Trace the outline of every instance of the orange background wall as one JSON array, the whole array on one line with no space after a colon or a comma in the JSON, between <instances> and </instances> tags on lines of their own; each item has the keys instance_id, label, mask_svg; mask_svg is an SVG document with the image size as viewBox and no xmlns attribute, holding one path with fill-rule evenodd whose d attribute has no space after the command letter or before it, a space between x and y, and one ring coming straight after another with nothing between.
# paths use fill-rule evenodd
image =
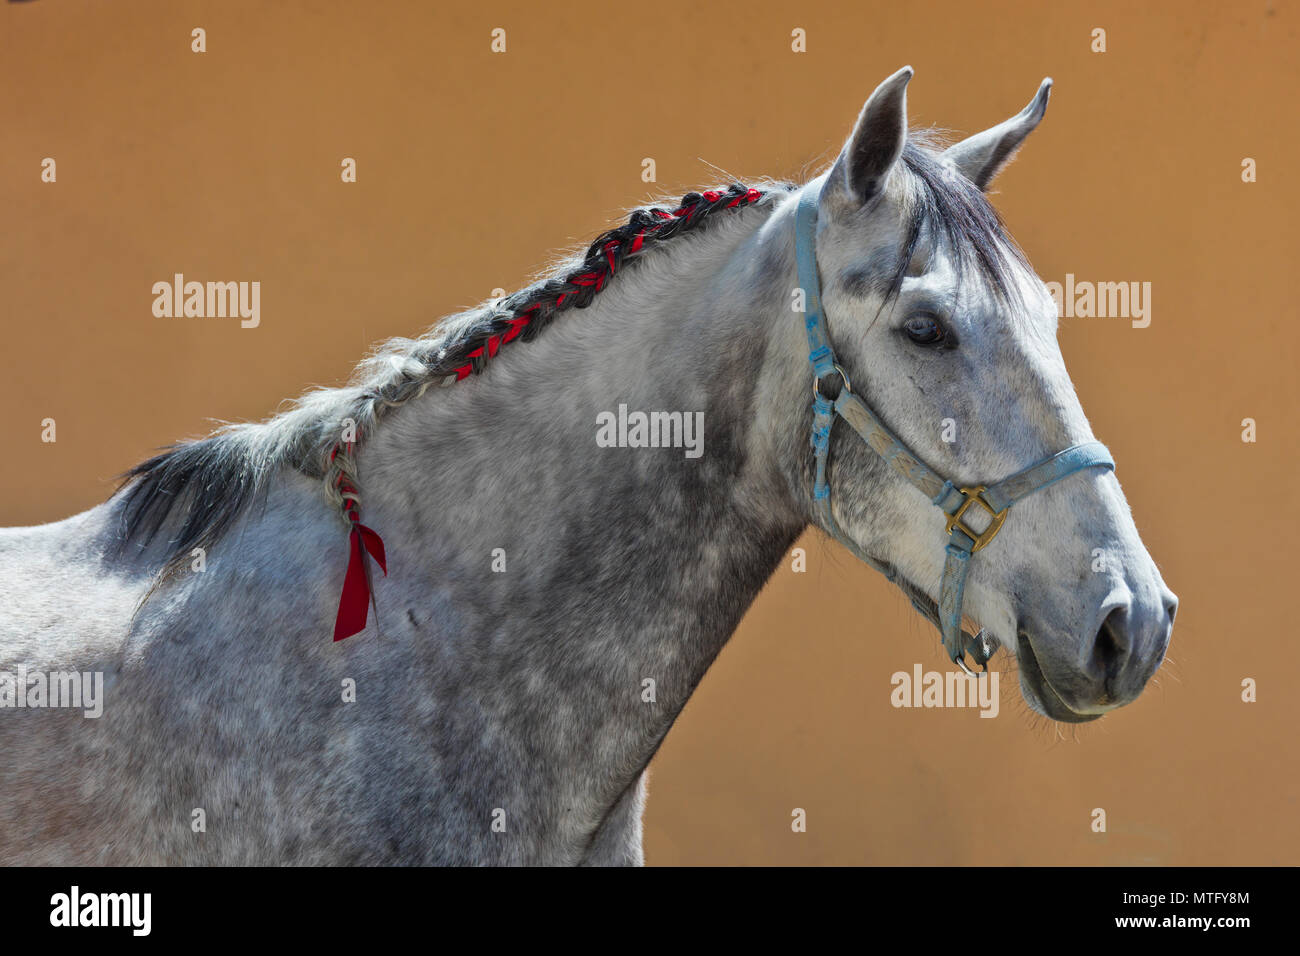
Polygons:
<instances>
[{"instance_id":1,"label":"orange background wall","mask_svg":"<svg viewBox=\"0 0 1300 956\"><path fill-rule=\"evenodd\" d=\"M890 586L812 533L807 574L778 571L653 762L646 840L648 863L1279 864L1298 860L1295 562L1297 5L1283 2L1053 3L676 2L576 4L38 0L0 7L0 307L6 346L0 366L6 452L0 487L0 522L19 525L57 519L102 501L115 475L167 441L206 433L210 419L258 419L310 385L340 382L368 346L524 282L557 249L590 240L613 214L646 197L641 158L657 159L657 194L717 184L711 163L738 176L797 177L831 159L872 87L906 62L917 70L908 95L913 123L975 132L1021 109L1045 74L1057 80L1047 120L999 183L995 201L1043 278L1152 282L1152 325L1134 330L1125 319L1063 319L1061 343L1096 433L1111 446L1144 539L1182 601L1169 662L1139 702L1078 730L1029 716L1008 673L998 720L959 710L893 710L890 674L943 663L937 636ZM261 280L263 323L154 319L150 285L179 271L197 279ZM340 183L342 157L358 159L359 183ZM508 53L489 52L491 28L507 29ZM1243 677L1259 680L1258 703L1239 701ZM40 183L40 161L57 159L58 184ZM58 443L40 443L42 418L58 420ZM1108 810L1109 832L1090 832L1092 808ZM189 51L194 26L207 29L208 53ZM791 808L807 810L808 833L791 833ZM1240 441L1242 418L1258 420L1258 443ZM1258 160L1258 183L1241 182L1242 158ZM807 54L790 52L793 28L807 30ZM1089 51L1094 27L1107 30L1107 53Z\"/></svg>"}]
</instances>

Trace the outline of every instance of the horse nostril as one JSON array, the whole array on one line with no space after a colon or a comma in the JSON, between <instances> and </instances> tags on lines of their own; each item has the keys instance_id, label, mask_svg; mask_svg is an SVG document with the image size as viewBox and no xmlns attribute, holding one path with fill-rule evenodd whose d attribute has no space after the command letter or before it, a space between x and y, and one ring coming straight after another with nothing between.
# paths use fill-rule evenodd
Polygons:
<instances>
[{"instance_id":1,"label":"horse nostril","mask_svg":"<svg viewBox=\"0 0 1300 956\"><path fill-rule=\"evenodd\" d=\"M1172 626L1179 604L1178 599L1171 595L1164 602L1166 612L1170 626Z\"/></svg>"},{"instance_id":2,"label":"horse nostril","mask_svg":"<svg viewBox=\"0 0 1300 956\"><path fill-rule=\"evenodd\" d=\"M1111 611L1104 620L1098 632L1094 646L1091 662L1095 671L1107 677L1111 676L1118 672L1128 657L1131 649L1131 641L1126 626L1126 609L1121 606Z\"/></svg>"}]
</instances>

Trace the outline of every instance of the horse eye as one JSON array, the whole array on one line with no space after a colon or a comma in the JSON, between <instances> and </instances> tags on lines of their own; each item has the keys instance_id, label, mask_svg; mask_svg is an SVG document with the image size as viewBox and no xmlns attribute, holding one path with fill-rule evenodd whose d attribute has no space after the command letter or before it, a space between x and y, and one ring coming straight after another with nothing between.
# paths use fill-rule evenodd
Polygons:
<instances>
[{"instance_id":1,"label":"horse eye","mask_svg":"<svg viewBox=\"0 0 1300 956\"><path fill-rule=\"evenodd\" d=\"M921 314L908 318L904 324L903 329L913 343L920 345L933 345L943 342L946 336L943 328L933 316Z\"/></svg>"}]
</instances>

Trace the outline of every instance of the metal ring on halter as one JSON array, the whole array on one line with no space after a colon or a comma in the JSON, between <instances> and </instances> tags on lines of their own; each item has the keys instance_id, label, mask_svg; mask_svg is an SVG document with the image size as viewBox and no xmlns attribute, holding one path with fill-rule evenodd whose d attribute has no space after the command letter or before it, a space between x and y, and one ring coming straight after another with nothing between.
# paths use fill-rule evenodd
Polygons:
<instances>
[{"instance_id":1,"label":"metal ring on halter","mask_svg":"<svg viewBox=\"0 0 1300 956\"><path fill-rule=\"evenodd\" d=\"M954 662L967 676L974 677L981 676L970 669L962 656L954 660Z\"/></svg>"},{"instance_id":2,"label":"metal ring on halter","mask_svg":"<svg viewBox=\"0 0 1300 956\"><path fill-rule=\"evenodd\" d=\"M842 367L837 363L833 363L833 369L841 376L844 391L852 393L851 383L849 378ZM820 398L819 386L820 378L814 373L812 388L814 397Z\"/></svg>"},{"instance_id":3,"label":"metal ring on halter","mask_svg":"<svg viewBox=\"0 0 1300 956\"><path fill-rule=\"evenodd\" d=\"M989 662L994 649L990 649L985 630L982 627L974 637L971 647L964 647L959 657L952 660L967 676L979 678L989 673ZM966 663L965 658L968 652L981 668L979 672L972 671ZM962 638L965 643L966 636L963 631Z\"/></svg>"},{"instance_id":4,"label":"metal ring on halter","mask_svg":"<svg viewBox=\"0 0 1300 956\"><path fill-rule=\"evenodd\" d=\"M989 672L987 660L982 666L982 670L978 672L972 671L966 663L963 656L953 661L968 677L979 678L986 676Z\"/></svg>"}]
</instances>

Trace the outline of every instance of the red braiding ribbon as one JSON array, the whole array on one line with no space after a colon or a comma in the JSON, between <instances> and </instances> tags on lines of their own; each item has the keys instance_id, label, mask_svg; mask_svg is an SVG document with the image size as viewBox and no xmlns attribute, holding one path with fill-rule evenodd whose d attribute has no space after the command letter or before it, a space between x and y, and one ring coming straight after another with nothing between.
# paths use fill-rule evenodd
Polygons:
<instances>
[{"instance_id":1,"label":"red braiding ribbon","mask_svg":"<svg viewBox=\"0 0 1300 956\"><path fill-rule=\"evenodd\" d=\"M334 634L334 642L340 641L365 629L372 596L368 572L365 566L365 553L369 552L386 576L386 563L383 542L377 533L360 523L354 511L348 511L353 525L350 537L350 555L339 605Z\"/></svg>"},{"instance_id":2,"label":"red braiding ribbon","mask_svg":"<svg viewBox=\"0 0 1300 956\"><path fill-rule=\"evenodd\" d=\"M634 239L630 249L630 253L636 253L641 249L645 233L645 229L643 227L637 234Z\"/></svg>"},{"instance_id":3,"label":"red braiding ribbon","mask_svg":"<svg viewBox=\"0 0 1300 956\"><path fill-rule=\"evenodd\" d=\"M369 574L364 560L367 553L375 560L386 576L386 561L383 541L376 532L360 523L355 499L347 498L345 504L345 512L352 524L350 535L350 554L337 614L333 641L338 642L365 629L372 596ZM355 495L355 489L340 476L338 483L341 490ZM337 453L337 447L331 457Z\"/></svg>"},{"instance_id":4,"label":"red braiding ribbon","mask_svg":"<svg viewBox=\"0 0 1300 956\"><path fill-rule=\"evenodd\" d=\"M509 342L519 335L530 320L529 316L525 315L506 320L510 327L509 331L505 333L502 338L502 342Z\"/></svg>"},{"instance_id":5,"label":"red braiding ribbon","mask_svg":"<svg viewBox=\"0 0 1300 956\"><path fill-rule=\"evenodd\" d=\"M728 203L727 208L732 208L738 206L741 202L752 203L757 202L761 196L761 192L754 188L749 188L743 196L738 196Z\"/></svg>"}]
</instances>

